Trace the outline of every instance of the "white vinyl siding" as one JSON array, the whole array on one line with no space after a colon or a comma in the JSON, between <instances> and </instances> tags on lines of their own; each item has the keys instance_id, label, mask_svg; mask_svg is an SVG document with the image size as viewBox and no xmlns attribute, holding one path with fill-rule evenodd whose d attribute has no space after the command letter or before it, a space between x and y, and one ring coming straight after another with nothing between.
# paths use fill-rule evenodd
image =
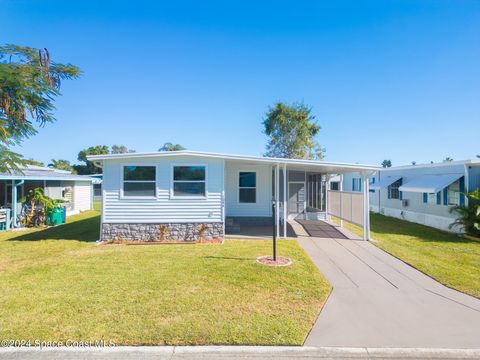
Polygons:
<instances>
[{"instance_id":1,"label":"white vinyl siding","mask_svg":"<svg viewBox=\"0 0 480 360\"><path fill-rule=\"evenodd\" d=\"M226 216L271 216L272 184L272 169L270 165L253 165L246 163L235 161L226 161L225 180L226 204ZM239 200L239 172L256 172L256 203L241 203Z\"/></svg>"},{"instance_id":2,"label":"white vinyl siding","mask_svg":"<svg viewBox=\"0 0 480 360\"><path fill-rule=\"evenodd\" d=\"M223 167L223 160L219 159L202 158L185 156L173 156L162 158L143 158L135 159L135 165L156 166L156 197L147 199L129 199L120 197L122 161L113 159L105 161L103 169L104 179L102 184L105 196L103 219L104 223L156 223L179 222L223 222L222 215ZM196 198L180 198L171 196L173 190L172 173L174 165L190 165L200 163L206 167L208 175L206 197Z\"/></svg>"}]
</instances>

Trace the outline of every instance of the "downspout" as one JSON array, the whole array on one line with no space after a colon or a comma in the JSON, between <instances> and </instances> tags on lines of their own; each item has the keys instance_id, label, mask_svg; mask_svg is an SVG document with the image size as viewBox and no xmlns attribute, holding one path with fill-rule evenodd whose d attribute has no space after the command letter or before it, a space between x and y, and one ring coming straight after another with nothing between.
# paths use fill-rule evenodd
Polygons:
<instances>
[{"instance_id":1,"label":"downspout","mask_svg":"<svg viewBox=\"0 0 480 360\"><path fill-rule=\"evenodd\" d=\"M24 180L20 180L19 184L14 184L16 180L12 180L12 228L16 228L17 226L17 186L24 184Z\"/></svg>"},{"instance_id":2,"label":"downspout","mask_svg":"<svg viewBox=\"0 0 480 360\"><path fill-rule=\"evenodd\" d=\"M469 168L467 164L464 164L464 191L467 195L470 190L469 185ZM464 196L464 202L465 206L468 206L468 196Z\"/></svg>"}]
</instances>

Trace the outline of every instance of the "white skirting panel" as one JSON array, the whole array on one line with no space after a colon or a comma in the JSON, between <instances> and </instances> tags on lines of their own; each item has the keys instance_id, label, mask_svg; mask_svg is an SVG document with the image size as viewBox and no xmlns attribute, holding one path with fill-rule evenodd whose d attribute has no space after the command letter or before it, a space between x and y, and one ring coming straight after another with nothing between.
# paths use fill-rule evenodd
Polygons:
<instances>
[{"instance_id":1,"label":"white skirting panel","mask_svg":"<svg viewBox=\"0 0 480 360\"><path fill-rule=\"evenodd\" d=\"M434 215L422 213L399 209L380 207L380 211L378 205L371 205L370 210L374 212L379 212L384 215L389 216L424 225L451 232L459 233L462 232L460 228L449 229L449 225L455 220L453 218Z\"/></svg>"}]
</instances>

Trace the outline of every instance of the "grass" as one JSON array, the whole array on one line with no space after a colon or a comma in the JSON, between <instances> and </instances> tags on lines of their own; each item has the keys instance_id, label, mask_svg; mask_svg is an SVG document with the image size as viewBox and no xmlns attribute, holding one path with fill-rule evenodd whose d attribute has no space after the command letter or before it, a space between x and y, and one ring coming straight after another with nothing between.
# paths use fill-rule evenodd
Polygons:
<instances>
[{"instance_id":1,"label":"grass","mask_svg":"<svg viewBox=\"0 0 480 360\"><path fill-rule=\"evenodd\" d=\"M480 299L480 242L466 239L457 235L426 226L378 214L371 213L371 237L376 240L373 244L406 262L445 285ZM345 222L345 226L360 235L363 231L358 227L349 223Z\"/></svg>"},{"instance_id":2,"label":"grass","mask_svg":"<svg viewBox=\"0 0 480 360\"><path fill-rule=\"evenodd\" d=\"M330 291L329 285L295 241L279 241L279 254L291 256L295 264L287 268L273 268L260 265L255 262L256 257L271 253L271 241L231 240L222 245L97 246L94 241L98 238L99 224L98 212L90 211L71 218L67 224L43 230L0 233L0 339L25 339L47 341L86 340L105 340L120 344L138 345L171 344L237 344L302 345Z\"/></svg>"}]
</instances>

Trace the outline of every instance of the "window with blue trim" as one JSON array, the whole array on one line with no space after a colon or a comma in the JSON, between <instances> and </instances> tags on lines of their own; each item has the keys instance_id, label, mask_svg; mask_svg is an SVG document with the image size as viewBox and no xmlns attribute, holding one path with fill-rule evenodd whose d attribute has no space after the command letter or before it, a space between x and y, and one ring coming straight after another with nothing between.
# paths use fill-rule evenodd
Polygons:
<instances>
[{"instance_id":1,"label":"window with blue trim","mask_svg":"<svg viewBox=\"0 0 480 360\"><path fill-rule=\"evenodd\" d=\"M460 193L461 195L460 186L460 181L458 180L447 187L447 204L450 205L460 205Z\"/></svg>"},{"instance_id":2,"label":"window with blue trim","mask_svg":"<svg viewBox=\"0 0 480 360\"><path fill-rule=\"evenodd\" d=\"M391 199L396 199L400 200L400 193L399 188L402 184L402 179L400 179L388 186L388 198Z\"/></svg>"},{"instance_id":3,"label":"window with blue trim","mask_svg":"<svg viewBox=\"0 0 480 360\"><path fill-rule=\"evenodd\" d=\"M352 191L361 192L361 185L362 179L360 178L353 178L352 181Z\"/></svg>"}]
</instances>

